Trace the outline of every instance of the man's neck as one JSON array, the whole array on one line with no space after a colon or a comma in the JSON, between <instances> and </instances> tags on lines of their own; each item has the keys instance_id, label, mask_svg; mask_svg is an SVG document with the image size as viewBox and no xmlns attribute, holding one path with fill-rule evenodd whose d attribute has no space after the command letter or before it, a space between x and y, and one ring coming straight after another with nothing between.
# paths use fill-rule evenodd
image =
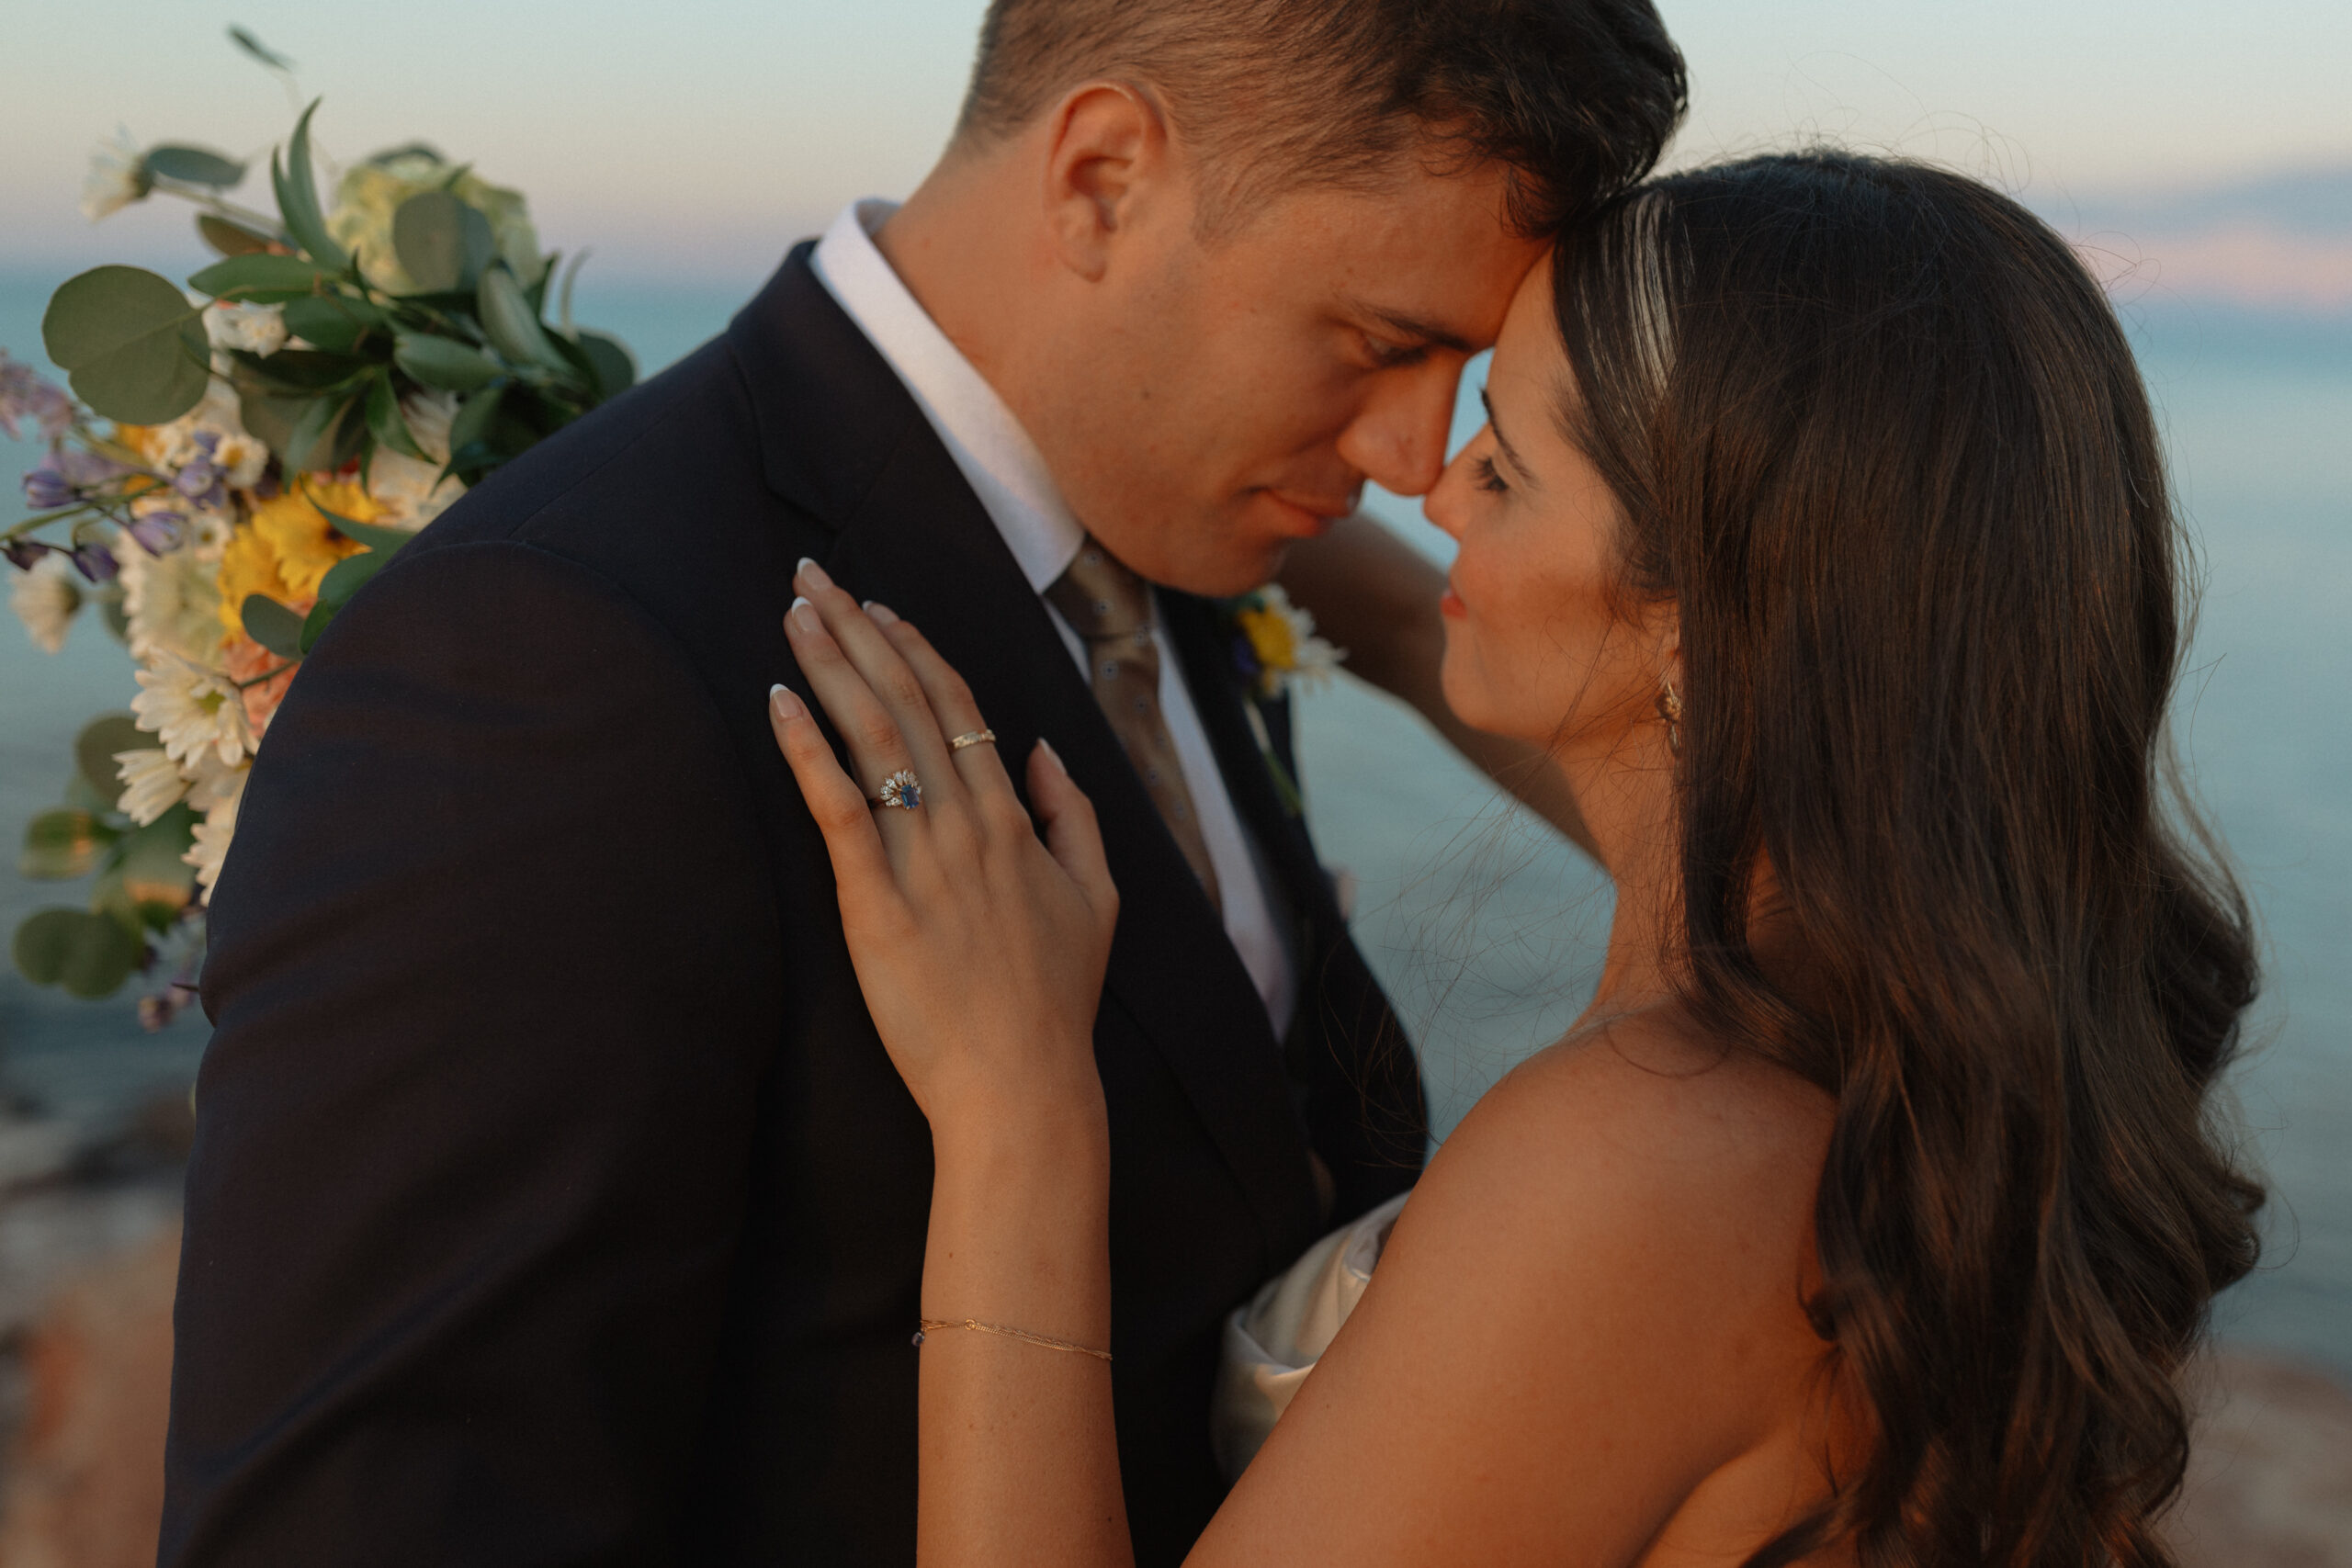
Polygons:
<instances>
[{"instance_id":1,"label":"man's neck","mask_svg":"<svg viewBox=\"0 0 2352 1568\"><path fill-rule=\"evenodd\" d=\"M1029 336L1022 329L1028 282L1005 234L1003 171L973 158L949 155L872 236L876 248L925 313L1020 419L1025 418L1019 365L1008 346Z\"/></svg>"}]
</instances>

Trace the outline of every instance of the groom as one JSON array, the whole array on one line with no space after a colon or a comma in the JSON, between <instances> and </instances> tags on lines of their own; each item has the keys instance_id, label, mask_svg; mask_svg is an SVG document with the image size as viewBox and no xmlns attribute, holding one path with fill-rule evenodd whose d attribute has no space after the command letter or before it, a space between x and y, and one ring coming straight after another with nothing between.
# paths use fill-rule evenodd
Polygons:
<instances>
[{"instance_id":1,"label":"groom","mask_svg":"<svg viewBox=\"0 0 2352 1568\"><path fill-rule=\"evenodd\" d=\"M1411 1183L1422 1140L1419 1074L1261 747L1288 756L1280 705L1251 714L1218 607L1352 507L1365 479L1413 494L1437 477L1457 378L1555 227L1648 167L1679 111L1681 66L1646 0L995 0L956 140L905 207L862 202L786 265L718 341L498 474L427 532L335 622L273 726L215 902L203 999L217 1029L202 1069L180 1295L162 1561L166 1564L906 1563L913 1546L917 1305L931 1171L927 1127L876 1042L844 950L823 847L768 733L765 692L797 675L779 627L800 557L917 623L969 680L1009 761L1048 737L1097 806L1124 908L1095 1037L1112 1124L1118 1438L1139 1562L1176 1562L1220 1501L1205 1427L1222 1316L1329 1225Z\"/></svg>"}]
</instances>

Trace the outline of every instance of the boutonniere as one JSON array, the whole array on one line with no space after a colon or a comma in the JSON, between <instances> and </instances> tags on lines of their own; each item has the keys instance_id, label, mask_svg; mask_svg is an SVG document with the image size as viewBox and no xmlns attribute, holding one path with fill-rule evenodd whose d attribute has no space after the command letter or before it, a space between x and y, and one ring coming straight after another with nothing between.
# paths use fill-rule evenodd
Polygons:
<instances>
[{"instance_id":1,"label":"boutonniere","mask_svg":"<svg viewBox=\"0 0 2352 1568\"><path fill-rule=\"evenodd\" d=\"M1286 810L1294 817L1303 816L1303 798L1296 784L1275 751L1261 705L1286 694L1295 682L1318 684L1328 682L1346 653L1316 634L1313 615L1293 604L1280 585L1271 585L1223 602L1236 671L1241 683L1245 709L1255 739Z\"/></svg>"}]
</instances>

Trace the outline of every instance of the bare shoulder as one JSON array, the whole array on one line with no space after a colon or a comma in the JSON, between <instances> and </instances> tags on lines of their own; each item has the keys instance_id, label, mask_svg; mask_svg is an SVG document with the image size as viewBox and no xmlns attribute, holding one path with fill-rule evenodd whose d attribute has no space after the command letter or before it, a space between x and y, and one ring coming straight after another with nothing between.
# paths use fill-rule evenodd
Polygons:
<instances>
[{"instance_id":1,"label":"bare shoulder","mask_svg":"<svg viewBox=\"0 0 2352 1568\"><path fill-rule=\"evenodd\" d=\"M1627 1202L1629 1217L1706 1224L1710 1216L1736 1214L1750 1222L1793 1200L1806 1217L1836 1110L1831 1097L1775 1065L1704 1034L1677 1012L1662 1009L1617 1020L1554 1045L1521 1065L1482 1099L1444 1146L1414 1201L1433 1210L1464 1205L1541 1226L1547 1213L1574 1226L1579 1245L1590 1245L1591 1201L1611 1196Z\"/></svg>"},{"instance_id":2,"label":"bare shoulder","mask_svg":"<svg viewBox=\"0 0 2352 1568\"><path fill-rule=\"evenodd\" d=\"M1724 1482L1781 1452L1826 1351L1803 1310L1812 1276L1811 1210L1835 1110L1827 1096L1750 1055L1724 1051L1669 1016L1626 1019L1540 1054L1487 1093L1440 1151L1399 1220L1368 1291L1204 1542L1202 1562L1285 1561L1278 1551L1345 1536L1354 1562L1476 1560L1630 1563L1690 1528L1694 1511L1728 1527L1728 1539L1760 1541L1805 1483L1777 1457L1766 1461L1761 1517L1743 1499L1717 1507Z\"/></svg>"}]
</instances>

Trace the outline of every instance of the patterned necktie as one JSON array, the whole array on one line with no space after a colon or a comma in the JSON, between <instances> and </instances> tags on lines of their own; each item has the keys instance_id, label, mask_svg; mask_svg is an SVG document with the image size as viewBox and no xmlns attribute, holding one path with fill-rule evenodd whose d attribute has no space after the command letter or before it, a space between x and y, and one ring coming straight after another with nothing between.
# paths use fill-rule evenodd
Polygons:
<instances>
[{"instance_id":1,"label":"patterned necktie","mask_svg":"<svg viewBox=\"0 0 2352 1568\"><path fill-rule=\"evenodd\" d=\"M1159 705L1159 656L1153 636L1154 615L1148 584L1089 536L1070 565L1045 593L1086 646L1091 691L1147 791L1214 905L1221 907L1217 880L1184 776Z\"/></svg>"}]
</instances>

